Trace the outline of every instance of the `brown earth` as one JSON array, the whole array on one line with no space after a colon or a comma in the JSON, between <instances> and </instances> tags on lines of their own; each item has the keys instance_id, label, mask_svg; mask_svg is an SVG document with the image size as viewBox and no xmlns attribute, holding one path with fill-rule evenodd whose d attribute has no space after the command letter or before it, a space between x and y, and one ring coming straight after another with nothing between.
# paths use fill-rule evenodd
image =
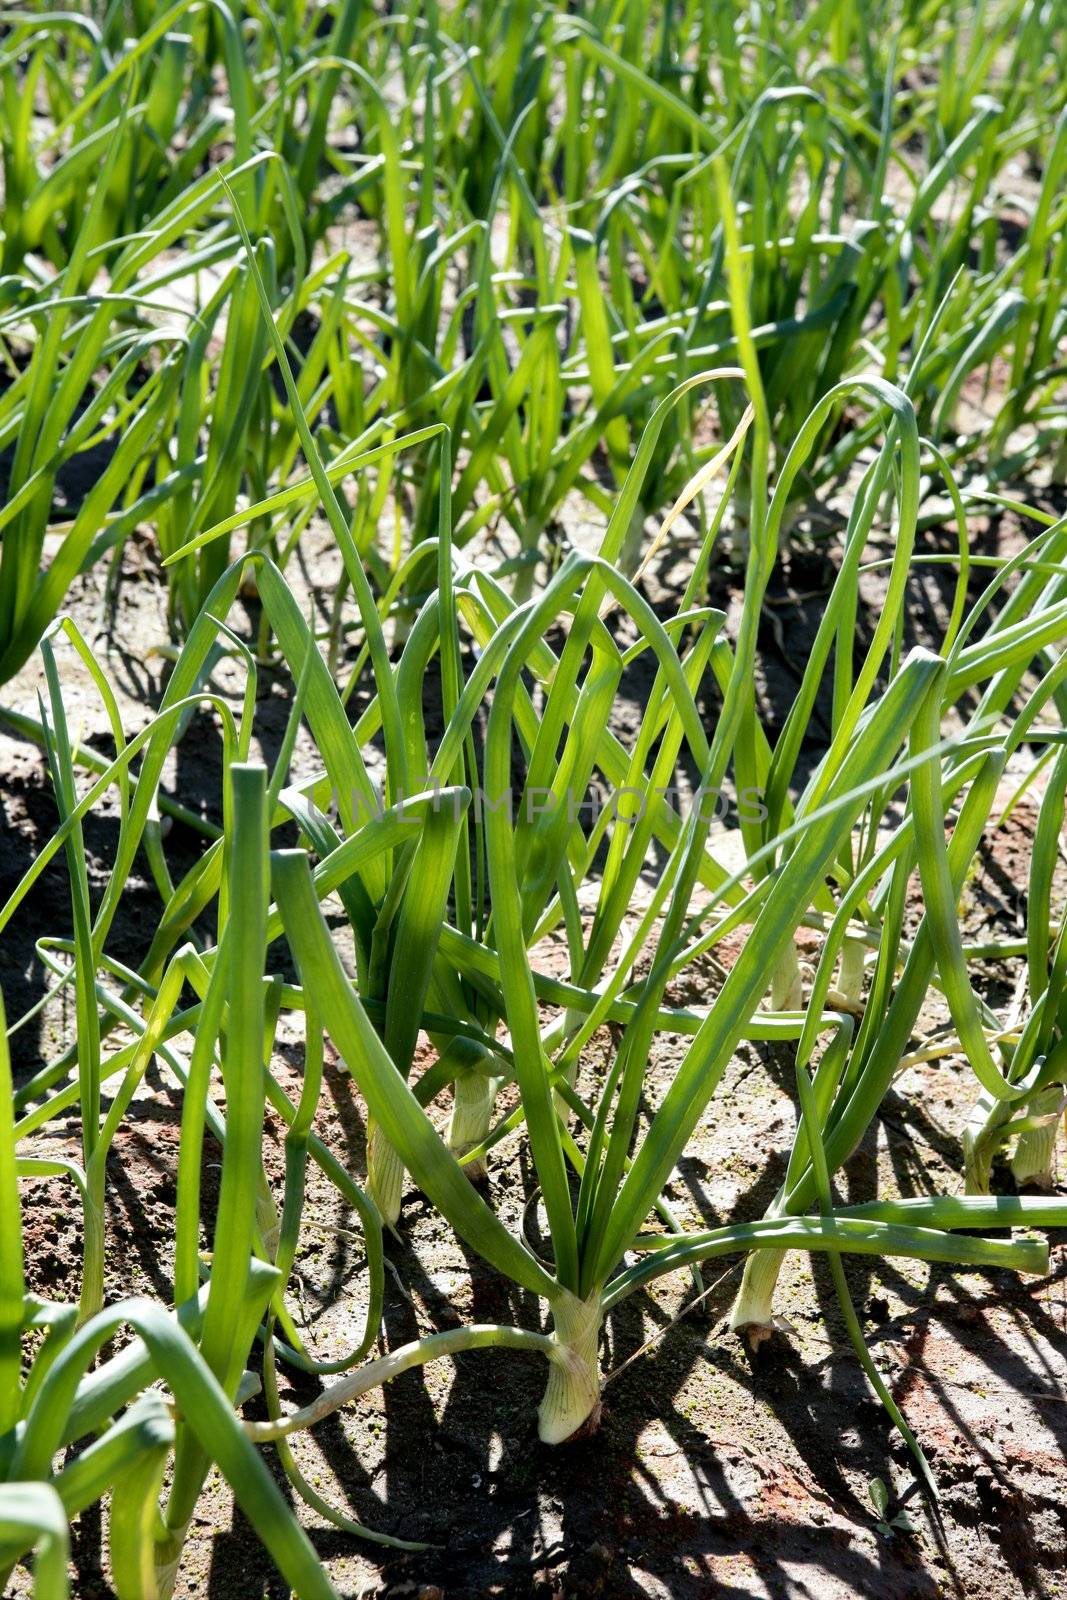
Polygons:
<instances>
[{"instance_id":1,"label":"brown earth","mask_svg":"<svg viewBox=\"0 0 1067 1600\"><path fill-rule=\"evenodd\" d=\"M725 1325L740 1268L709 1276L703 1303L682 1316L695 1291L688 1277L666 1280L622 1305L605 1330L605 1417L596 1438L555 1451L538 1444L533 1417L545 1373L533 1358L475 1353L408 1374L296 1441L297 1460L322 1494L373 1529L432 1546L418 1555L383 1551L302 1514L342 1596L479 1597L783 1595L829 1600L854 1596L1059 1596L1067 1585L1067 1249L1055 1240L1050 1277L1036 1281L912 1264L850 1262L849 1279L874 1354L929 1456L941 1494L936 1514L917 1492L906 1451L867 1386L844 1335L826 1269L794 1255L783 1272L780 1331L753 1356ZM759 1216L778 1185L795 1124L788 1053L748 1045L737 1056L673 1178L669 1196L681 1221L695 1226ZM145 1292L169 1300L179 1094L154 1066L117 1140L109 1168L109 1297ZM838 1186L848 1200L960 1188L959 1136L973 1096L973 1079L951 1058L904 1072ZM399 1238L390 1239L383 1349L468 1319L531 1323L536 1308L465 1251L417 1192L407 1193ZM336 1357L358 1339L367 1286L358 1228L330 1187L311 1177L294 1303L317 1356ZM115 679L130 733L141 725L164 680L162 591L148 552L131 543L116 616L102 633L96 584L83 579L70 603ZM217 1476L200 1503L176 1592L180 1599L257 1600L287 1593ZM768 611L761 696L770 720L789 703L833 565L818 543L788 558ZM32 744L1 734L0 888L5 897L56 824L44 763ZM25 1185L26 1252L34 1286L56 1297L77 1294L81 1241L68 1187L47 1179ZM1019 930L1033 806L1028 799L990 843L971 884L971 929ZM56 864L0 942L0 978L12 1017L40 995L31 940L68 929L65 869ZM183 800L216 817L221 743L212 717L195 720L168 777ZM349 1079L330 1068L316 1129L358 1177L364 1169L364 1108ZM502 1217L517 1228L534 1188L518 1135L495 1152L491 1188ZM140 861L113 940L115 953L136 961L159 900ZM96 1510L75 1526L76 1596L105 1600L104 1528ZM15 1037L23 1075L54 1053L72 1019L57 1008ZM284 679L262 674L259 709L263 752L276 750L286 706ZM84 673L65 676L66 712L94 742L103 725ZM102 886L116 829L105 813L86 830L92 882ZM879 1476L890 1486L890 1516L906 1506L914 1531L880 1532L869 1486ZM915 627L936 631L945 596L924 578L917 588ZM652 1101L674 1071L679 1043L661 1039L648 1073ZM36 1149L76 1155L76 1118L42 1131ZM7 691L6 702L33 713L37 678L31 667ZM176 869L195 857L196 836L177 824L167 840ZM299 1071L298 1038L283 1032L278 1074ZM280 1193L281 1141L275 1124L267 1141L268 1170ZM712 969L689 975L690 998L706 1000L716 981ZM332 550L308 551L317 577L329 579ZM620 704L620 727L638 714L640 685ZM1014 976L1008 966L988 972L999 999ZM306 1402L316 1386L300 1379L282 1398ZM605 1046L594 1038L582 1071L595 1074ZM669 573L648 586L654 603L674 588ZM990 546L1014 536L1007 523L985 535ZM207 1203L216 1151L206 1153Z\"/></svg>"}]
</instances>

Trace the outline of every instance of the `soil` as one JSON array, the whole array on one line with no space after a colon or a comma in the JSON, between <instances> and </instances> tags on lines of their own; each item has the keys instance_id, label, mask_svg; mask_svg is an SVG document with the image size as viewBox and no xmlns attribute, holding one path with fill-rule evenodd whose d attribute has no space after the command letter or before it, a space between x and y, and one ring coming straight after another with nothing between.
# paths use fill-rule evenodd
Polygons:
<instances>
[{"instance_id":1,"label":"soil","mask_svg":"<svg viewBox=\"0 0 1067 1600\"><path fill-rule=\"evenodd\" d=\"M689 1277L667 1279L621 1306L604 1331L605 1408L597 1436L561 1449L538 1444L534 1415L545 1373L535 1357L474 1353L408 1374L296 1440L297 1459L321 1495L374 1530L431 1546L418 1554L380 1549L300 1513L343 1597L548 1597L865 1596L1058 1596L1067 1584L1067 1250L1056 1236L1046 1279L851 1259L847 1274L872 1352L926 1451L940 1490L936 1512L917 1490L906 1450L868 1388L845 1336L826 1268L796 1253L786 1260L777 1333L754 1354L726 1326L740 1264L709 1276L699 1305ZM668 1196L683 1223L701 1226L760 1216L779 1182L794 1129L791 1056L783 1049L743 1047L672 1178ZM169 1301L179 1094L154 1065L117 1139L109 1168L109 1298L143 1291ZM905 1071L839 1182L847 1200L960 1188L960 1134L974 1093L971 1074L951 1058ZM382 1348L470 1319L535 1324L536 1308L465 1251L418 1193L408 1189L398 1236L390 1239ZM164 592L148 548L129 543L115 616L102 619L96 581L81 580L69 603L115 683L130 734L142 725L166 678ZM367 1290L357 1223L312 1171L294 1300L316 1355L335 1358L358 1339ZM182 1600L277 1600L288 1593L217 1475L200 1502L175 1593ZM791 550L768 604L760 694L771 726L789 705L832 571L832 554L817 540ZM5 898L56 825L44 760L34 745L0 731L4 828L0 837L0 888ZM78 1224L65 1183L46 1179L25 1186L26 1254L34 1286L54 1297L76 1295L81 1261ZM1026 854L1037 801L1028 794L1005 827L990 837L969 888L972 930L1021 926ZM0 979L12 1018L42 994L34 938L68 931L66 869L55 863L0 942ZM221 741L213 716L202 714L182 743L168 781L184 802L217 820ZM331 1059L316 1129L358 1177L365 1171L364 1105ZM108 1600L105 1521L95 1509L74 1526L75 1594L82 1600ZM144 951L158 899L142 860L127 888L111 948L133 962ZM534 1191L518 1136L493 1153L493 1202L515 1227ZM72 1020L57 1003L14 1037L23 1077L60 1048ZM87 675L64 652L65 709L86 740L106 750L105 726ZM261 674L257 739L268 760L277 749L287 710L284 681ZM103 811L85 831L92 884L103 886L117 827ZM916 585L914 630L935 637L947 611L939 580ZM336 554L321 533L306 552L324 617ZM654 1102L676 1067L680 1044L661 1039L649 1067L648 1094ZM34 1149L77 1156L76 1119L48 1125ZM31 665L5 693L6 703L33 715L39 674ZM176 823L166 844L176 872L196 856L197 836ZM880 1527L870 1484L887 1484L890 1520L906 1509L912 1529ZM297 1034L283 1032L275 1068L283 1080L300 1069ZM705 1001L717 981L712 967L688 975L689 999ZM646 587L656 605L677 590L663 562ZM281 1136L269 1124L267 1169L280 1194ZM992 550L1019 537L1007 516L980 536ZM640 684L620 700L620 730L639 714ZM287 1404L307 1402L317 1386L299 1378L282 1394ZM592 1040L582 1071L597 1071L605 1041ZM1008 967L988 971L999 996L1014 975ZM211 1206L214 1151L207 1152L205 1201ZM236 693L238 674L223 666L218 684ZM253 635L252 601L234 621ZM11 1592L29 1592L24 1571Z\"/></svg>"}]
</instances>

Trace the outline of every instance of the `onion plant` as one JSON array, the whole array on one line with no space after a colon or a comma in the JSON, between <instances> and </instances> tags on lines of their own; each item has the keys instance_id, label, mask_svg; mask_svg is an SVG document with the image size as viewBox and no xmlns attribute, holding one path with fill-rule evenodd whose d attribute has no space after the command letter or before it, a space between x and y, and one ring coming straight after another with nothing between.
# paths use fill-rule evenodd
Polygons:
<instances>
[{"instance_id":1,"label":"onion plant","mask_svg":"<svg viewBox=\"0 0 1067 1600\"><path fill-rule=\"evenodd\" d=\"M263 931L255 916L255 865L266 849L263 771L234 767L234 872L239 875L241 910L207 991L217 1024L228 1005L229 1125L214 1259L222 1266L214 1293L199 1294L194 1254L193 1293L176 1317L151 1301L123 1300L80 1323L76 1308L25 1293L18 1179L63 1174L85 1195L91 1178L66 1162L19 1157L5 1032L0 1035L0 1205L5 1243L0 1278L3 1378L0 1388L0 1567L5 1579L15 1560L36 1546L35 1591L45 1600L67 1595L67 1519L110 1494L110 1552L113 1583L122 1597L168 1592L197 1490L208 1462L220 1465L264 1544L299 1594L327 1596L334 1594L310 1545L257 1454L243 1435L232 1408L251 1338L279 1277L275 1268L251 1255L247 1230L255 1225L255 1188L261 1165L258 1128L263 1105ZM126 1067L113 1110L121 1117L149 1053L139 1047ZM93 1370L95 1358L125 1324L138 1338ZM165 1516L157 1503L165 1472L171 1460L173 1475ZM79 1440L90 1441L57 1471L56 1453ZM178 1410L177 1428L172 1407L149 1384L164 1381ZM23 1372L23 1338L32 1341L32 1360ZM195 1128L195 1101L189 1100L189 1119Z\"/></svg>"},{"instance_id":2,"label":"onion plant","mask_svg":"<svg viewBox=\"0 0 1067 1600\"><path fill-rule=\"evenodd\" d=\"M1035 1243L964 1239L954 1230L1015 1222L1056 1223L1065 1215L1060 1202L932 1199L847 1207L834 1205L830 1182L842 1136L826 1114L836 1101L849 1109L848 1126L863 1131L889 1085L883 1061L857 1075L851 1066L852 1018L814 1005L804 1015L759 1017L756 1009L798 924L820 913L829 875L851 890L843 865L853 830L873 801L907 781L917 796L942 753L928 738L932 718L939 720L950 664L920 650L898 661L887 691L871 700L863 676L842 714L843 735L817 770L794 816L758 853L779 859L719 921L714 938L741 922L752 923L743 951L706 1014L682 1018L662 1012L665 984L685 961L693 934L692 895L705 854L706 826L693 819L681 830L642 926L604 983L583 987L581 965L596 943L596 914L587 935L575 901L586 858L567 859L567 832L556 810L534 825L487 806L485 825L492 902L485 933L491 971L503 997L511 1062L543 1201L552 1253L551 1274L503 1229L484 1200L459 1182L460 1172L392 1062L337 956L317 905L316 884L300 851L274 858L279 905L302 980L374 1115L426 1193L474 1249L547 1304L566 1362L553 1365L540 1415L542 1438L567 1439L595 1416L598 1407L597 1338L605 1314L622 1298L660 1273L747 1246L773 1262L789 1244L827 1251L834 1259L850 1249L980 1265L1001 1261L1040 1271L1045 1254ZM647 1229L657 1200L741 1036L762 1024L784 1035L831 1036L814 1079L798 1077L802 1119L795 1158L796 1192L764 1222L693 1233ZM536 641L565 606L572 614L567 648L577 669L576 639L591 640L604 590L626 593L610 564L571 559L539 599L525 607L496 679L487 733L484 782L489 796L508 787L520 676ZM578 980L566 989L566 1022L544 1025L530 937L564 921ZM609 1015L621 1040L599 1104L584 1106L567 1082L568 1058ZM687 1053L646 1129L638 1124L652 1033L662 1028L693 1033ZM724 711L706 750L705 783L725 770L724 730L743 721L751 670L740 641L728 671ZM576 739L587 730L563 699L555 722L553 700L571 687L562 661L552 680L540 727L547 744L566 727ZM683 716L688 695L666 640L659 640L662 680ZM977 807L988 793L988 738L965 770ZM993 1088L1010 1098L1032 1094L1043 1074L1031 1074L1013 1086L998 1072ZM633 963L647 940L653 962L648 977L631 983ZM559 1112L559 1094L586 1131L576 1138ZM971 816L966 810L957 859L969 860ZM324 1414L325 1399L284 1425L299 1426ZM548 905L535 897L543 862L552 888ZM357 1374L334 1389L337 1402L360 1389ZM887 851L893 860L911 840L906 824ZM472 1348L493 1337L483 1328L471 1331ZM601 888L601 906L611 893L610 872ZM552 861L551 831L564 838ZM422 1347L427 1360L437 1348L431 1336ZM828 940L827 973L838 949ZM560 773L571 770L565 744ZM758 575L766 551L752 557Z\"/></svg>"},{"instance_id":3,"label":"onion plant","mask_svg":"<svg viewBox=\"0 0 1067 1600\"><path fill-rule=\"evenodd\" d=\"M751 1250L744 1296L758 1295L757 1269L791 1247L825 1252L846 1295L838 1257L849 1251L1042 1271L1047 1252L1035 1239L974 1238L972 1229L1061 1223L1059 1201L936 1197L847 1207L834 1201L831 1175L874 1115L909 1042L914 995L956 980L952 890L975 849L1001 759L995 728L1031 664L1062 629L1058 523L998 574L940 654L900 651L897 607L858 668L839 666L835 738L798 801L774 778L790 760L809 685L773 751L758 726L752 692L758 615L790 486L779 481L750 554L741 632L728 643L719 616L696 603L721 520L713 515L682 610L664 626L615 565L652 437L623 490L601 555L569 557L541 595L519 604L452 550L445 498L437 550L441 580L355 727L283 576L263 551L241 558L220 577L180 654L158 715L78 797L53 644L45 651L52 693L43 717L62 825L2 912L8 922L56 852L67 847L74 895L74 938L41 947L59 986L74 985L81 1020L76 1045L15 1095L25 1181L53 1168L33 1151L32 1134L74 1104L88 1127L87 1169L69 1174L85 1205L86 1238L98 1223L106 1151L153 1053L166 1065L183 1099L173 1288L184 1359L213 1396L219 1436L206 1436L182 1363L165 1366L147 1332L176 1325L160 1308L98 1311L99 1285L63 1323L72 1345L59 1412L82 1392L101 1397L76 1415L93 1431L137 1390L153 1359L178 1402L169 1497L149 1516L171 1444L150 1428L152 1469L137 1481L146 1555L167 1587L210 1459L239 1470L229 1445L258 1331L272 1419L244 1426L253 1440L278 1440L293 1484L318 1510L351 1528L300 1476L284 1438L410 1365L487 1345L542 1352L549 1364L541 1436L559 1442L594 1421L599 1407L598 1334L611 1308L659 1274ZM245 764L255 705L255 660L241 649L249 685L238 720L217 697L227 749L226 831L176 887L157 856L162 918L139 972L106 955L107 938L134 853L149 833L163 766L188 706L198 702L247 566L298 681L292 720L273 779ZM310 1130L320 1091L324 1028L360 1088L385 1145L472 1248L545 1305L551 1330L479 1326L431 1336L366 1364L382 1304L380 1240L374 1204ZM740 1038L798 1039L798 1136L785 1193L764 1221L685 1231L661 1195ZM365 1337L343 1362L321 1364L306 1349L283 1290L297 1257L307 1160L315 1160L363 1220L373 1278ZM873 397L895 420L861 499L811 671L850 623L868 519L895 467L898 534L891 587L910 575L918 441L907 395L876 382ZM685 750L707 792L753 773L769 804L765 821L742 828L746 868L734 874L718 863L705 812L652 803L636 817L609 806L592 825L560 803L599 776L621 792L659 796ZM505 1131L522 1126L535 1166L552 1254L540 1258L506 1228L467 1174ZM981 1086L999 1102L1028 1103L1058 1082L1057 1050L1041 1050L1036 1023L1003 1070L973 1061ZM123 799L118 851L101 905L86 905L79 823L112 786ZM750 929L742 953L708 1006L681 1010L666 1001L671 977L738 925ZM803 1010L762 1009L801 922L826 930L824 957ZM304 1088L295 1106L270 1070L269 1043L279 1006L303 1012L308 1036ZM609 716L622 671L647 650L657 671L633 750L618 743ZM100 1341L128 1314L149 1351L119 1384L85 1370ZM640 1112L653 1036L665 1032L688 1040L682 1064L646 1124ZM205 1136L222 1144L223 1180L211 1257L200 1254L200 1165ZM280 1213L264 1176L258 1138L265 1097L286 1124L286 1187ZM830 988L845 941L876 944L866 1022L855 1032L846 966ZM903 884L918 859L931 925L912 942L894 995ZM425 1109L442 1087L468 1079L474 1118L448 1148ZM723 504L766 418L739 301L738 326L757 402L724 461ZM279 1359L333 1379L305 1409L281 1413L273 1368ZM591 1103L576 1072L585 1044L605 1021L617 1040L611 1072ZM44 1482L63 1431L42 1415L18 1465L17 1482ZM432 756L421 719L423 678L438 655L448 719ZM286 787L297 722L305 717L326 764L321 778ZM357 965L346 972L322 915L321 901L336 890L352 922ZM1012 733L1033 739L1042 707L1056 708L1062 670L1053 662ZM654 838L665 855L647 908L632 931L623 922ZM943 708L984 684L973 727L944 739ZM538 946L559 928L568 947L568 977L548 980L539 969ZM298 820L314 850L276 851L266 865L268 825ZM407 1082L418 1030L438 1047L439 1067ZM724 699L709 733L694 698L710 672ZM981 613L1021 568L1021 581L986 633L972 640ZM299 985L272 973L271 944L285 930ZM291 1523L269 1546L282 1564L306 1560ZM385 792L370 779L370 742L386 727ZM906 784L910 808L885 844L885 806ZM533 806L494 804L513 786L515 749ZM519 1090L516 1110L494 1122L494 1088L507 1079ZM815 411L785 471L799 471L823 420ZM951 845L943 845L945 806L964 797ZM624 612L638 643L616 643L612 607ZM310 442L308 460L329 510L328 477ZM206 1093L214 1070L222 1075L224 1111ZM473 664L459 647L462 629L480 648ZM482 753L471 734L488 701ZM135 1032L132 1045L113 1042L118 1021ZM870 1026L874 1057L857 1055ZM101 1088L118 1085L104 1116Z\"/></svg>"},{"instance_id":4,"label":"onion plant","mask_svg":"<svg viewBox=\"0 0 1067 1600\"><path fill-rule=\"evenodd\" d=\"M0 1339L0 1574L32 1550L40 1595L67 1592L65 1519L108 1496L113 1586L122 1599L172 1592L205 1477L216 1462L296 1594L334 1592L255 1445L273 1443L289 1484L322 1519L366 1535L302 1476L287 1438L406 1369L468 1349L516 1349L546 1358L540 1437L557 1444L595 1426L600 1406L599 1338L612 1309L658 1277L723 1256L746 1257L734 1326L765 1328L785 1251L825 1256L858 1359L918 1457L918 1445L866 1349L841 1261L848 1253L1044 1272L1048 1249L1029 1231L1067 1223L1059 1198L991 1195L993 1163L1006 1152L1020 1187L1045 1183L1067 1078L1064 916L1053 868L1066 797L1067 522L1000 498L1042 530L1010 559L974 555L969 520L1005 480L1060 444L1067 122L1053 8L1006 0L959 40L951 7L648 6L410 8L135 1L71 13L9 14L0 62L4 196L0 437L11 462L0 526L0 682L42 651L40 715L15 719L44 748L58 827L0 911L0 937L60 854L71 882L68 926L38 942L48 1004L69 993L77 1025L65 1048L14 1087L0 1029ZM664 1193L741 1040L794 1046L796 1128L782 1186L764 1218L702 1229L676 1216ZM375 1355L384 1290L383 1224L400 1227L406 1173L466 1243L541 1309L535 1326L460 1326ZM966 1193L841 1204L834 1183L902 1070L950 1055L968 1063L976 1098L961 1150ZM133 738L88 640L61 608L72 579L149 524L170 585L171 670L158 710ZM168 1296L107 1304L109 1161L153 1060L182 1105ZM761 615L785 539L815 491L844 522L834 582L785 722L772 728L757 699ZM320 1359L290 1299L312 1162L359 1219L368 1264L364 1328L341 1358ZM960 906L974 854L1006 813L1002 780L1026 750L1039 791L1025 941L971 939ZM176 882L160 816L196 820L162 785L167 763L198 709L217 717L224 743L220 822ZM78 1304L28 1294L20 1241L20 1185L67 1180L82 1221ZM905 623L933 497L952 508L955 581L944 637L912 647ZM315 1134L328 1035L370 1115L366 1171L353 1171ZM287 574L311 517L325 517L343 570L327 628L304 616ZM529 1155L544 1232L539 1248L504 1225L484 1178L511 1134ZM259 669L268 655L293 683L292 713L271 775L252 759ZM81 747L63 703L67 651L91 673L115 747L108 759ZM160 903L135 960L113 953L122 894L143 849ZM674 607L650 605L641 578L686 515L696 531L692 564ZM675 1005L671 984L740 930L742 950L701 1005ZM100 896L89 881L84 821L104 799L118 804L117 842ZM290 1098L273 1053L282 1013L303 1021L303 1072ZM998 1012L978 978L983 961L1021 962L1015 1004ZM275 1194L262 1157L266 1108L284 1127L285 1184ZM639 727L621 736L617 694L636 665L647 669ZM42 1135L74 1110L81 1159L55 1161ZM323 1380L308 1405L283 1410L280 1367ZM964 405L995 366L1006 392L988 424ZM886 593L862 652L855 633L872 564ZM807 773L816 698L831 683L830 741ZM740 598L731 621L706 598L728 555ZM74 467L92 479L70 520L60 520L57 487ZM1005 197L1004 170L1035 156L1042 170L1027 196ZM933 1042L914 1035L932 993L950 1019ZM212 684L224 656L244 675L238 705ZM263 619L251 644L234 608L254 587ZM950 39L954 68L929 85L918 67ZM664 1089L649 1066L665 1039L682 1044ZM318 766L298 781L290 769L302 730ZM206 1151L221 1162L216 1206L201 1182ZM813 974L800 967L800 928L819 939ZM370 247L333 232L358 210ZM581 542L567 531L578 504L598 530ZM1023 217L1016 239L1000 227L1006 198ZM604 1079L582 1070L607 1034Z\"/></svg>"},{"instance_id":5,"label":"onion plant","mask_svg":"<svg viewBox=\"0 0 1067 1600\"><path fill-rule=\"evenodd\" d=\"M988 1195L993 1157L1015 1135L1019 1141L1012 1165L1020 1182L1048 1182L1067 1064L1062 1043L1062 910L1054 904L1052 885L1056 835L1064 812L1064 768L1060 756L1065 661L1056 644L1064 592L1059 566L1066 524L1047 518L1044 531L1014 557L1000 562L989 585L944 641L945 681L940 697L925 708L911 737L916 756L937 750L942 718L957 714L963 730L938 767L927 759L917 770L903 822L886 843L879 840L884 823L872 812L865 828L865 846L851 861L852 879L830 922L811 993L815 1007L827 996L838 961L844 973L850 940L855 953L851 1001L863 1018L842 1048L818 1111L830 1173L852 1154L894 1077L914 1061L962 1053L982 1089L964 1136L967 1190ZM1029 935L1020 948L996 939L969 952L956 907L981 838L1007 815L999 784L1008 759L1028 743L1043 751L1028 781L1045 776L1030 866ZM970 960L995 958L1002 953L1026 955L1026 986L1010 1016L999 1016L972 986ZM768 1323L778 1261L751 1261L733 1316L736 1325ZM799 1132L787 1177L770 1211L777 1216L809 1205L816 1191L817 1172ZM943 989L952 1024L928 1053L908 1049L932 983ZM903 937L907 886L917 868L924 915L913 939ZM835 622L831 606L809 666L812 684L822 670ZM798 1045L797 1073L808 1069L816 1041L811 1012ZM1011 578L1018 578L1010 598L991 619L988 610ZM774 757L792 760L786 728ZM951 840L945 844L946 813L957 812Z\"/></svg>"},{"instance_id":6,"label":"onion plant","mask_svg":"<svg viewBox=\"0 0 1067 1600\"><path fill-rule=\"evenodd\" d=\"M0 409L0 437L16 445L5 543L0 678L15 672L58 609L72 577L150 519L164 559L213 534L170 570L172 623L183 633L228 562L223 527L269 548L283 569L303 531L277 499L298 488L300 444L269 376L274 359L219 178L235 184L322 457L337 464L406 435L413 442L343 507L378 594L409 609L425 591L426 561L407 562L433 529L442 480L429 429L449 427L463 470L452 491L455 544L480 543L488 525L508 529L498 574L524 598L538 561L582 514L603 526L652 410L681 377L738 361L714 160L728 161L749 310L776 447L783 451L818 400L874 364L891 383L907 374L922 424L956 462L984 454L1002 476L1059 443L1055 404L1064 242L1062 77L1050 8L1011 0L990 8L958 49L953 8L879 7L879 20L726 7L713 19L690 2L661 17L647 3L575 16L560 7L418 8L383 19L354 0L315 11L291 2L245 16L225 0L138 3L78 13L12 14L0 69L5 105L4 306L12 379ZM635 522L667 504L716 449L696 436L688 400L663 424L634 509ZM835 485L876 438L878 422L844 416L845 399L830 409L792 498ZM50 500L55 464L117 445L47 571L40 571L45 536L59 521ZM1008 399L995 423L960 426L959 402L998 361L1007 372ZM722 380L718 401L727 436L748 402L735 380ZM1042 168L1035 196L1011 192L1010 163ZM352 248L340 230L355 211L370 225L371 251ZM949 49L954 67L927 85L921 67ZM396 539L398 505L410 507L410 536ZM1001 224L1005 208L1024 217L1016 240ZM335 604L338 631L351 578L345 572Z\"/></svg>"}]
</instances>

